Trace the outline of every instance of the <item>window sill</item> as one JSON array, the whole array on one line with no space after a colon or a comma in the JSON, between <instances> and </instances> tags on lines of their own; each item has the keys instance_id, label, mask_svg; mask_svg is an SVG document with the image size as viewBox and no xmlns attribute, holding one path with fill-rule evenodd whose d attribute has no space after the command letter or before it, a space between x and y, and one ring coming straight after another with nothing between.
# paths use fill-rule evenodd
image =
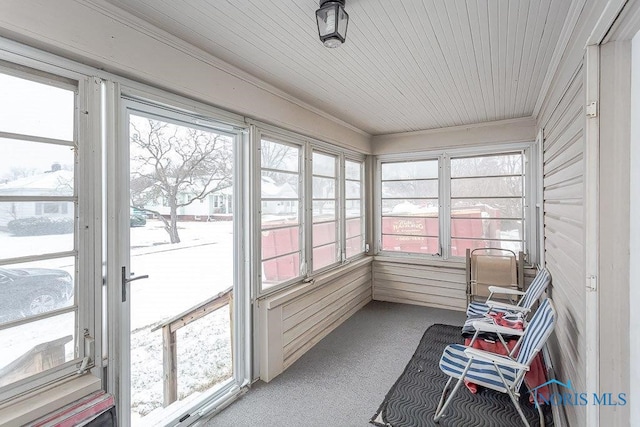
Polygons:
<instances>
[{"instance_id":1,"label":"window sill","mask_svg":"<svg viewBox=\"0 0 640 427\"><path fill-rule=\"evenodd\" d=\"M324 273L314 276L312 280L298 283L293 285L289 285L286 289L269 294L257 299L259 300L266 300L267 308L270 309L284 304L307 292L333 280L358 268L370 264L374 257L366 256L332 269Z\"/></svg>"},{"instance_id":2,"label":"window sill","mask_svg":"<svg viewBox=\"0 0 640 427\"><path fill-rule=\"evenodd\" d=\"M25 425L58 409L81 398L101 389L101 380L94 376L88 374L78 378L74 378L43 389L39 389L19 398L14 399L0 406L0 425L5 426L20 426Z\"/></svg>"}]
</instances>

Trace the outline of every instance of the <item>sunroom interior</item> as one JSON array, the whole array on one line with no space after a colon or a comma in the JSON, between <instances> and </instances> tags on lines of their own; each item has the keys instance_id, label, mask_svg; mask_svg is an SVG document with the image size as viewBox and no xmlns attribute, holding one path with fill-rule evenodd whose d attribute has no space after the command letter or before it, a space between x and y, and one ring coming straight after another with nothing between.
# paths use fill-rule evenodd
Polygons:
<instances>
[{"instance_id":1,"label":"sunroom interior","mask_svg":"<svg viewBox=\"0 0 640 427\"><path fill-rule=\"evenodd\" d=\"M347 38L338 48L327 48L318 38L317 1L7 0L0 2L0 400L0 425L29 425L95 396L114 406L118 425L250 425L251 396L281 388L262 404L302 413L310 425L366 425L380 402L371 402L369 417L347 411L344 419L324 418L302 402L305 378L370 372L352 399L384 398L429 324L462 322L467 305L466 250L489 247L512 251L522 264L525 285L545 266L553 278L546 295L553 299L558 319L545 351L556 381L573 385L573 392L625 398L553 406L554 426L636 425L640 419L638 399L640 341L633 329L640 321L633 304L640 302L640 291L632 285L640 270L632 261L640 256L640 228L634 219L640 212L640 103L640 4L632 0L404 1L346 0ZM330 355L348 350L355 363L331 372ZM262 425L286 425L272 418Z\"/></svg>"}]
</instances>

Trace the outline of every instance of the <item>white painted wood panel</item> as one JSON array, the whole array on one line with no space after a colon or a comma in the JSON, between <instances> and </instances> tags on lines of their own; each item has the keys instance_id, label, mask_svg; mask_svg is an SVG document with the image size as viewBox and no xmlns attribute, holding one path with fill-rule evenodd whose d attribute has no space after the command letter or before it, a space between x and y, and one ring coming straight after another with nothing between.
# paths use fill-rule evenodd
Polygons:
<instances>
[{"instance_id":1,"label":"white painted wood panel","mask_svg":"<svg viewBox=\"0 0 640 427\"><path fill-rule=\"evenodd\" d=\"M406 0L397 2L377 0L347 2L346 8L350 18L346 43L338 49L325 49L319 41L314 13L319 2L304 0L245 0L229 1L209 0L196 2L185 0L107 0L116 5L294 96L371 134L383 134L439 128L519 117L531 116L571 2L566 0L479 1Z\"/></svg>"},{"instance_id":2,"label":"white painted wood panel","mask_svg":"<svg viewBox=\"0 0 640 427\"><path fill-rule=\"evenodd\" d=\"M366 304L372 300L371 263L365 259L346 267L339 271L330 272L318 278L316 283L304 284L294 288L273 294L259 300L259 313L260 345L258 350L260 359L260 378L264 381L269 382L286 369L313 346Z\"/></svg>"}]
</instances>

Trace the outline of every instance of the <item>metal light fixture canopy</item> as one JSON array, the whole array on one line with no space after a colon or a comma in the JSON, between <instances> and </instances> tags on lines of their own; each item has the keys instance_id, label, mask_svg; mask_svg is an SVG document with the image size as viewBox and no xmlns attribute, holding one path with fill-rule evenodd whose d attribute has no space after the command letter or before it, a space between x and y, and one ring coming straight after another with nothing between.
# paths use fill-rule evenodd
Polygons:
<instances>
[{"instance_id":1,"label":"metal light fixture canopy","mask_svg":"<svg viewBox=\"0 0 640 427\"><path fill-rule=\"evenodd\" d=\"M345 4L345 0L320 0L320 7L316 12L316 16L319 36L325 47L334 48L341 46L345 42L349 17L344 8Z\"/></svg>"}]
</instances>

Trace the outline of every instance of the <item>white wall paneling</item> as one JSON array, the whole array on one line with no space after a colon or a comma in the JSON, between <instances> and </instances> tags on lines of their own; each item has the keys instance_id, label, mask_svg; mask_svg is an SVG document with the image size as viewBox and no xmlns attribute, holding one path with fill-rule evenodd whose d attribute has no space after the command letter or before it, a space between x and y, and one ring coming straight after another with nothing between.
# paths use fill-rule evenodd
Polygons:
<instances>
[{"instance_id":1,"label":"white wall paneling","mask_svg":"<svg viewBox=\"0 0 640 427\"><path fill-rule=\"evenodd\" d=\"M544 128L544 201L546 265L552 276L551 295L556 303L558 318L556 330L550 341L551 351L555 364L555 369L560 381L571 380L576 390L585 390L585 329L584 240L583 216L584 206L584 112L583 71L581 65L575 72L569 86ZM565 408L571 425L584 425L584 411L571 407Z\"/></svg>"},{"instance_id":2,"label":"white wall paneling","mask_svg":"<svg viewBox=\"0 0 640 427\"><path fill-rule=\"evenodd\" d=\"M312 282L298 285L283 291L268 295L258 301L258 308L260 345L258 349L260 361L260 378L267 383L280 374L317 343L371 300L371 258L367 257L352 263L341 269L319 276Z\"/></svg>"}]
</instances>

